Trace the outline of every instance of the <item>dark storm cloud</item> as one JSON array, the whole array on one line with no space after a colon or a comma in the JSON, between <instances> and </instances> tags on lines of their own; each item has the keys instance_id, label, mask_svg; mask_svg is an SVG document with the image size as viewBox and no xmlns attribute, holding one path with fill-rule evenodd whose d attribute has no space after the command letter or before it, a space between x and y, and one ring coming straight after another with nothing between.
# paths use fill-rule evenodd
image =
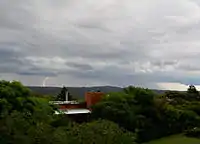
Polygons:
<instances>
[{"instance_id":1,"label":"dark storm cloud","mask_svg":"<svg viewBox=\"0 0 200 144\"><path fill-rule=\"evenodd\" d=\"M128 0L122 1L112 0L92 1L88 0L84 1L70 0L65 1L61 0L54 1L50 0L33 0L35 1L27 0L12 1L2 0L0 3L1 14L0 12L0 73L20 74L23 82L23 76L53 76L71 79L72 77L77 84L80 83L79 79L85 79L88 83L97 82L114 84L137 84L150 86L158 82L176 82L187 77L186 71L199 71L198 62L199 64L198 56L200 52L199 48L200 44L198 38L200 35L199 26L200 15L199 0L186 0L162 1L158 0L150 1L134 1ZM58 79L54 78L55 82L59 83Z\"/></svg>"},{"instance_id":2,"label":"dark storm cloud","mask_svg":"<svg viewBox=\"0 0 200 144\"><path fill-rule=\"evenodd\" d=\"M58 75L52 72L44 71L34 71L36 72L32 71L27 71L25 72L17 72L17 74L22 75L33 76L31 75L38 76L50 77L54 77Z\"/></svg>"},{"instance_id":3,"label":"dark storm cloud","mask_svg":"<svg viewBox=\"0 0 200 144\"><path fill-rule=\"evenodd\" d=\"M105 68L100 70L86 71L68 71L67 74L73 76L71 77L80 78L89 79L93 80L98 81L98 80L106 82L104 83L109 83L115 85L124 85L133 84L138 85L136 84L145 85L145 83L149 83L164 82L162 81L169 82L178 82L179 78L180 77L172 77L167 73L159 73L161 72L153 73L141 73L129 74L123 71L124 70L119 68L113 67L105 67Z\"/></svg>"},{"instance_id":4,"label":"dark storm cloud","mask_svg":"<svg viewBox=\"0 0 200 144\"><path fill-rule=\"evenodd\" d=\"M21 67L23 66L23 62L20 59L21 55L22 56L20 52L18 51L16 51L12 49L9 49L7 46L7 49L2 49L0 44L0 72L3 73L13 73L17 72L20 68Z\"/></svg>"}]
</instances>

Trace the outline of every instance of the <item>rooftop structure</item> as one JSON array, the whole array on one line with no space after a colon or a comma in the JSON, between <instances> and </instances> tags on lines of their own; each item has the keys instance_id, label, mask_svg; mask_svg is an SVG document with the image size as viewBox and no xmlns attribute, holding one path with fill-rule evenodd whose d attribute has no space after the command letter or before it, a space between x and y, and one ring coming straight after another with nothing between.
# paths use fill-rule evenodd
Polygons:
<instances>
[{"instance_id":1,"label":"rooftop structure","mask_svg":"<svg viewBox=\"0 0 200 144\"><path fill-rule=\"evenodd\" d=\"M75 101L49 101L50 104L60 105L63 104L79 104L79 102Z\"/></svg>"},{"instance_id":2,"label":"rooftop structure","mask_svg":"<svg viewBox=\"0 0 200 144\"><path fill-rule=\"evenodd\" d=\"M63 110L55 111L55 114L63 114L61 113L66 114L86 114L91 113L91 111L87 109L80 109L76 108L78 109L67 109Z\"/></svg>"},{"instance_id":3,"label":"rooftop structure","mask_svg":"<svg viewBox=\"0 0 200 144\"><path fill-rule=\"evenodd\" d=\"M51 101L48 103L52 104L60 106L59 107L57 111L55 111L55 114L65 114L69 115L86 114L90 114L91 112L91 106L99 102L104 94L104 93L97 91L99 92L86 92L85 95L85 101L80 103L80 102L74 100L72 101L69 100L69 92L67 91L65 91L62 96L64 101ZM66 87L65 90L67 90Z\"/></svg>"}]
</instances>

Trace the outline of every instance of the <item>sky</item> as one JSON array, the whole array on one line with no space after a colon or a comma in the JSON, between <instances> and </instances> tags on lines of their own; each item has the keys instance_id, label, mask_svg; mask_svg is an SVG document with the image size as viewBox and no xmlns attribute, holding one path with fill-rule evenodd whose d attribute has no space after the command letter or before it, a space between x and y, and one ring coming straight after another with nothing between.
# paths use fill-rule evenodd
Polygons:
<instances>
[{"instance_id":1,"label":"sky","mask_svg":"<svg viewBox=\"0 0 200 144\"><path fill-rule=\"evenodd\" d=\"M24 85L69 86L97 86L101 85L124 86L132 85L150 88L161 89L168 89L185 90L189 84L195 84L199 89L200 80L200 0L139 0L65 0L0 0L0 7L1 11L0 16L0 79L9 80L20 80Z\"/></svg>"}]
</instances>

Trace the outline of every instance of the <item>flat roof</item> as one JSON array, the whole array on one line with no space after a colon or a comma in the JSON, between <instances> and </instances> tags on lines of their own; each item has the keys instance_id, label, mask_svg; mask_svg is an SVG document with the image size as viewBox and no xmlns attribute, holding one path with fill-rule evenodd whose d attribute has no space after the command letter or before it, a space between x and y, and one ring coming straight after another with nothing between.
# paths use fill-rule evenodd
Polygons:
<instances>
[{"instance_id":1,"label":"flat roof","mask_svg":"<svg viewBox=\"0 0 200 144\"><path fill-rule=\"evenodd\" d=\"M55 111L55 114L63 114L61 113L66 114L85 114L90 113L92 112L88 109L65 109L63 110ZM60 111L60 112L59 113L59 111Z\"/></svg>"},{"instance_id":2,"label":"flat roof","mask_svg":"<svg viewBox=\"0 0 200 144\"><path fill-rule=\"evenodd\" d=\"M49 101L50 104L79 104L79 102L75 101Z\"/></svg>"}]
</instances>

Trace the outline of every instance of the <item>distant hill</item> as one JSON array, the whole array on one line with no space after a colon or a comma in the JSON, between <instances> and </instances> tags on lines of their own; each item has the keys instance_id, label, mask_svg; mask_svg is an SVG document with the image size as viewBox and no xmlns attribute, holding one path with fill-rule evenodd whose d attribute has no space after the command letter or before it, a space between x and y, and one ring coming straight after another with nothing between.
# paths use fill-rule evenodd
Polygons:
<instances>
[{"instance_id":1,"label":"distant hill","mask_svg":"<svg viewBox=\"0 0 200 144\"><path fill-rule=\"evenodd\" d=\"M101 86L97 87L67 87L68 90L73 97L78 98L84 98L85 92L89 91L93 91L100 90L102 92L106 93L113 92L117 92L122 91L122 88L118 87L108 86ZM53 96L58 94L61 90L61 88L59 87L42 87L32 86L28 86L28 87L33 93L47 95L53 95Z\"/></svg>"},{"instance_id":2,"label":"distant hill","mask_svg":"<svg viewBox=\"0 0 200 144\"><path fill-rule=\"evenodd\" d=\"M120 87L108 86L100 86L98 87L67 87L67 88L72 95L76 98L84 98L84 96L85 92L89 91L93 91L100 90L100 91L105 93L114 92L119 92L123 90L124 89ZM61 88L59 87L42 87L32 86L28 86L28 87L33 93L47 95L53 95L53 96L58 94L61 90ZM157 90L153 89L153 91L159 94L161 94L167 91L165 90Z\"/></svg>"},{"instance_id":3,"label":"distant hill","mask_svg":"<svg viewBox=\"0 0 200 144\"><path fill-rule=\"evenodd\" d=\"M169 90L161 90L153 89L151 90L158 94L162 94L166 92L167 91Z\"/></svg>"},{"instance_id":4,"label":"distant hill","mask_svg":"<svg viewBox=\"0 0 200 144\"><path fill-rule=\"evenodd\" d=\"M45 95L55 95L59 93L60 93L61 89L60 87L46 87L32 86L27 86L33 93Z\"/></svg>"},{"instance_id":5,"label":"distant hill","mask_svg":"<svg viewBox=\"0 0 200 144\"><path fill-rule=\"evenodd\" d=\"M84 98L84 96L85 92L89 91L93 91L100 90L100 91L105 93L114 92L119 92L123 90L124 89L120 87L108 86L98 86L100 87L96 86L98 87L67 87L67 88L72 96L76 98ZM54 96L58 94L61 90L61 88L59 87L46 87L28 86L28 87L33 93L46 95L50 95ZM152 90L155 92L159 94L161 94L165 92L167 90Z\"/></svg>"}]
</instances>

